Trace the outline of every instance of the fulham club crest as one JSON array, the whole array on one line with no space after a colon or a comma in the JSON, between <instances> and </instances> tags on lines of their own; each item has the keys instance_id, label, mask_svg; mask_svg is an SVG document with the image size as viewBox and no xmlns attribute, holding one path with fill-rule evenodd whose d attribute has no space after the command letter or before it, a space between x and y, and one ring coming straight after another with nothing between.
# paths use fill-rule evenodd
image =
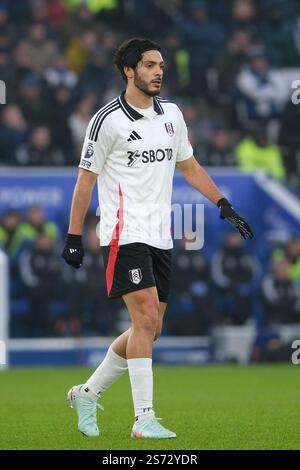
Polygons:
<instances>
[{"instance_id":1,"label":"fulham club crest","mask_svg":"<svg viewBox=\"0 0 300 470\"><path fill-rule=\"evenodd\" d=\"M129 274L131 282L135 284L139 284L140 283L142 279L142 275L141 270L140 268L136 268L129 271Z\"/></svg>"},{"instance_id":2,"label":"fulham club crest","mask_svg":"<svg viewBox=\"0 0 300 470\"><path fill-rule=\"evenodd\" d=\"M165 122L165 128L168 134L168 135L172 137L174 135L174 131L173 124L171 122L167 122L166 124Z\"/></svg>"}]
</instances>

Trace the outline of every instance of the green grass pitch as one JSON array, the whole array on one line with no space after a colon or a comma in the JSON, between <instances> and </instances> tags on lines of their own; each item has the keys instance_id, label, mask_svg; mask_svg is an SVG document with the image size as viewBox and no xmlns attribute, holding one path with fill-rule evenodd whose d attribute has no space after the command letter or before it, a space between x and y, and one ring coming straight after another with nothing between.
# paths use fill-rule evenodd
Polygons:
<instances>
[{"instance_id":1,"label":"green grass pitch","mask_svg":"<svg viewBox=\"0 0 300 470\"><path fill-rule=\"evenodd\" d=\"M300 366L285 365L261 366L154 366L154 399L156 415L163 418L162 424L178 433L177 439L156 441L129 438L133 419L133 409L128 376L124 376L105 393L101 401L105 408L104 412L98 410L98 421L103 435L97 438L86 438L77 431L76 412L68 407L65 394L72 385L84 382L91 372L86 368L47 368L15 369L0 372L0 449L100 449L104 450L127 449L160 450L185 449L300 449L300 401L299 397L300 383Z\"/></svg>"}]
</instances>

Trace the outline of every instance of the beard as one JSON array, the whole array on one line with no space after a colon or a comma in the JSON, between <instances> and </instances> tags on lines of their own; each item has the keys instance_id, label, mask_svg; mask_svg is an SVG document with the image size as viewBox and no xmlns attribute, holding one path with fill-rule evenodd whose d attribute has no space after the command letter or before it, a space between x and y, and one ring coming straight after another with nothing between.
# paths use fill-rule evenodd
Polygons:
<instances>
[{"instance_id":1,"label":"beard","mask_svg":"<svg viewBox=\"0 0 300 470\"><path fill-rule=\"evenodd\" d=\"M160 91L160 88L152 91L148 88L150 88L150 84L149 84L140 78L137 73L135 73L134 78L134 83L137 88L145 94L150 97L153 97L159 95Z\"/></svg>"}]
</instances>

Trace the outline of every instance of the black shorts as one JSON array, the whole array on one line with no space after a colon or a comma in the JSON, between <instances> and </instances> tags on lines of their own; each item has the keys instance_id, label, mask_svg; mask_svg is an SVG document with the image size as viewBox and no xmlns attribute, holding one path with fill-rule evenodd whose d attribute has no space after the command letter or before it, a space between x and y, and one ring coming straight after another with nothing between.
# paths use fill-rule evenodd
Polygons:
<instances>
[{"instance_id":1,"label":"black shorts","mask_svg":"<svg viewBox=\"0 0 300 470\"><path fill-rule=\"evenodd\" d=\"M106 274L107 293L109 298L118 298L127 293L146 288L156 286L158 293L159 301L164 302L168 302L170 286L172 249L165 250L156 248L143 243L130 243L132 244L120 245L101 246L101 250L103 257Z\"/></svg>"}]
</instances>

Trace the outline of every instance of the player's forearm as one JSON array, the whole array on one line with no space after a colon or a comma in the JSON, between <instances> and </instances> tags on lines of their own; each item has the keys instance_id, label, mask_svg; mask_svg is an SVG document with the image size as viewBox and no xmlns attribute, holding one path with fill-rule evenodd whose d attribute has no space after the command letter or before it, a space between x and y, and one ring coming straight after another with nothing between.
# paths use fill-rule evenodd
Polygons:
<instances>
[{"instance_id":1,"label":"player's forearm","mask_svg":"<svg viewBox=\"0 0 300 470\"><path fill-rule=\"evenodd\" d=\"M194 187L213 203L216 204L221 199L225 197L220 191L206 171L202 166L198 165L196 173L191 175L191 180L190 184Z\"/></svg>"},{"instance_id":2,"label":"player's forearm","mask_svg":"<svg viewBox=\"0 0 300 470\"><path fill-rule=\"evenodd\" d=\"M68 233L76 235L81 235L85 218L88 208L90 204L92 189L94 189L82 181L78 180L75 186L73 194L70 216L70 222L69 224Z\"/></svg>"},{"instance_id":3,"label":"player's forearm","mask_svg":"<svg viewBox=\"0 0 300 470\"><path fill-rule=\"evenodd\" d=\"M213 203L216 204L221 199L225 197L220 191L206 171L194 158L190 161L184 162L178 166L183 175L188 182L192 186L202 194Z\"/></svg>"}]
</instances>

